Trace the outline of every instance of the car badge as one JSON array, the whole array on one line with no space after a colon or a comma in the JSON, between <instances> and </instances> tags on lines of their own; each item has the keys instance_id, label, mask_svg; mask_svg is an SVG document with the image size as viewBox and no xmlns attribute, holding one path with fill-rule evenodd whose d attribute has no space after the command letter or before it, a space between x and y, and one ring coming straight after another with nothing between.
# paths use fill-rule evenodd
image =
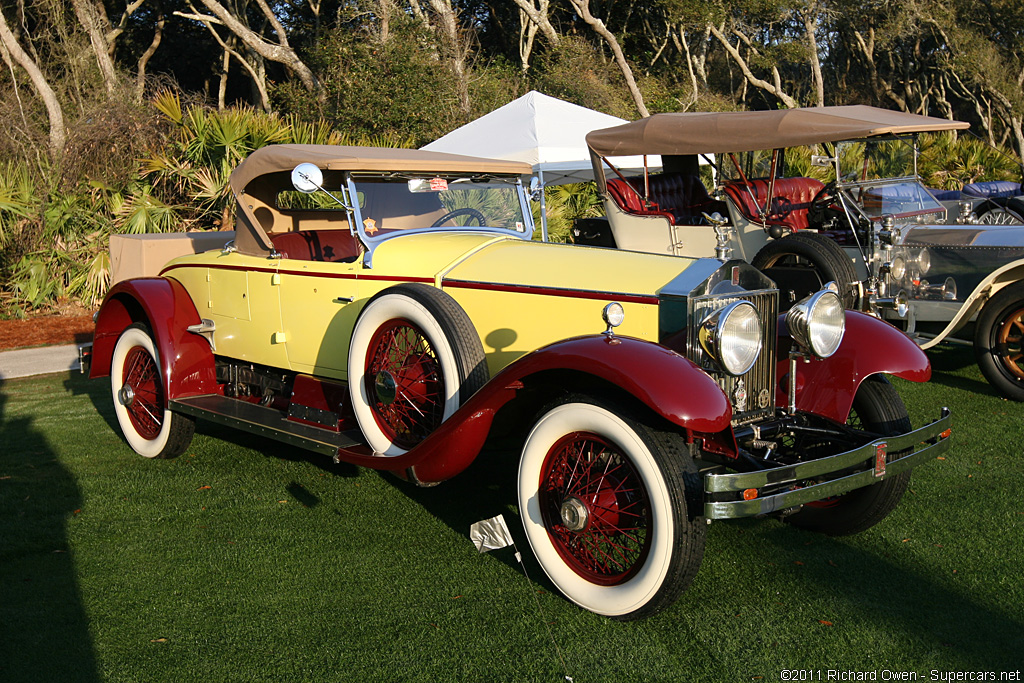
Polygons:
<instances>
[{"instance_id":1,"label":"car badge","mask_svg":"<svg viewBox=\"0 0 1024 683\"><path fill-rule=\"evenodd\" d=\"M758 393L757 400L757 404L760 409L764 409L768 407L770 402L770 394L767 389L763 389Z\"/></svg>"},{"instance_id":2,"label":"car badge","mask_svg":"<svg viewBox=\"0 0 1024 683\"><path fill-rule=\"evenodd\" d=\"M740 269L738 266L734 266L731 270L731 284L735 286L739 286L740 274Z\"/></svg>"},{"instance_id":3,"label":"car badge","mask_svg":"<svg viewBox=\"0 0 1024 683\"><path fill-rule=\"evenodd\" d=\"M743 381L739 379L733 391L733 402L737 411L741 412L745 411L747 398L748 397L745 385Z\"/></svg>"}]
</instances>

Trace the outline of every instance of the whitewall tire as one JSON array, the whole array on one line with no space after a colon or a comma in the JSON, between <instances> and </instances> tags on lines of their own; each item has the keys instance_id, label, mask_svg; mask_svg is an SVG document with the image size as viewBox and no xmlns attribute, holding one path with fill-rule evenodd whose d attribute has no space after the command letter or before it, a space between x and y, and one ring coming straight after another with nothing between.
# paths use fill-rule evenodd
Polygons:
<instances>
[{"instance_id":1,"label":"whitewall tire","mask_svg":"<svg viewBox=\"0 0 1024 683\"><path fill-rule=\"evenodd\" d=\"M168 410L159 354L149 331L145 325L138 323L124 329L113 350L110 378L115 414L126 441L139 454L148 458L169 458L178 455L188 447L194 432L194 419Z\"/></svg>"},{"instance_id":2,"label":"whitewall tire","mask_svg":"<svg viewBox=\"0 0 1024 683\"><path fill-rule=\"evenodd\" d=\"M656 431L629 417L627 411L576 398L552 407L536 422L524 445L519 467L518 498L520 513L531 549L549 579L570 600L592 612L623 620L649 616L674 602L692 580L700 565L704 546L704 526L699 501L692 499L698 480L688 455L679 450L680 437Z\"/></svg>"}]
</instances>

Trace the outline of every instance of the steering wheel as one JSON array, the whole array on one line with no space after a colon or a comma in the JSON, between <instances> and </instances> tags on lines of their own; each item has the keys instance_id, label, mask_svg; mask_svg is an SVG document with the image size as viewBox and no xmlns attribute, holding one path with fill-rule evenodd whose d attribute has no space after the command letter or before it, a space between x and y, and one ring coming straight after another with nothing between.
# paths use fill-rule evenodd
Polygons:
<instances>
[{"instance_id":1,"label":"steering wheel","mask_svg":"<svg viewBox=\"0 0 1024 683\"><path fill-rule=\"evenodd\" d=\"M479 226L485 226L487 222L486 217L478 209L466 207L454 210L447 213L435 221L430 227L439 227L446 222L454 218L461 216L469 216L477 221Z\"/></svg>"},{"instance_id":2,"label":"steering wheel","mask_svg":"<svg viewBox=\"0 0 1024 683\"><path fill-rule=\"evenodd\" d=\"M823 186L813 197L810 204L809 209L824 209L829 207L835 201L835 192L837 188L837 180L832 180Z\"/></svg>"},{"instance_id":3,"label":"steering wheel","mask_svg":"<svg viewBox=\"0 0 1024 683\"><path fill-rule=\"evenodd\" d=\"M813 197L808 207L808 219L810 223L819 225L824 223L829 214L832 204L836 201L837 180L832 180L823 186Z\"/></svg>"}]
</instances>

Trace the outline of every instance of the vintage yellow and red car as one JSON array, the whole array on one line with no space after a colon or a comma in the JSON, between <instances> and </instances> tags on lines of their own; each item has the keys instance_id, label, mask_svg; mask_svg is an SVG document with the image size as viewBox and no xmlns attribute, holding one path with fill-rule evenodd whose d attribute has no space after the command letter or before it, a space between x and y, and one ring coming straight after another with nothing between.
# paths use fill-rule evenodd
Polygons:
<instances>
[{"instance_id":1,"label":"vintage yellow and red car","mask_svg":"<svg viewBox=\"0 0 1024 683\"><path fill-rule=\"evenodd\" d=\"M821 289L780 317L778 291L767 277L742 261L682 258L531 241L533 226L522 164L410 150L287 145L261 148L239 165L230 178L238 215L233 241L221 249L172 259L157 276L125 280L112 287L98 313L90 376L110 377L115 412L128 445L146 457L173 457L189 446L196 418L218 422L429 486L459 474L479 455L499 411L524 416L515 431L523 437L516 503L530 547L549 578L569 599L595 612L623 620L645 616L672 604L700 567L708 520L775 515L801 527L831 534L856 533L882 520L899 503L912 467L949 448L949 411L915 431L886 373L919 382L929 380L930 364L914 343L883 321L843 309L833 289Z\"/></svg>"}]
</instances>

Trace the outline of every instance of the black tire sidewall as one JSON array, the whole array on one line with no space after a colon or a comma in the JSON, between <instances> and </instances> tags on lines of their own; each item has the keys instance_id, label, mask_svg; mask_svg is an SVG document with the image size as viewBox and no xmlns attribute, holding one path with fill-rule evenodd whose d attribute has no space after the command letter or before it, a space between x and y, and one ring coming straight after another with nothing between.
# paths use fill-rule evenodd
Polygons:
<instances>
[{"instance_id":1,"label":"black tire sidewall","mask_svg":"<svg viewBox=\"0 0 1024 683\"><path fill-rule=\"evenodd\" d=\"M977 363L985 378L1005 397L1018 401L1024 401L1024 381L1014 376L1004 366L1000 358L996 342L1000 326L1005 320L1007 315L1024 303L1024 282L1010 285L1001 290L985 304L976 322L974 347Z\"/></svg>"},{"instance_id":2,"label":"black tire sidewall","mask_svg":"<svg viewBox=\"0 0 1024 683\"><path fill-rule=\"evenodd\" d=\"M840 495L830 507L805 506L798 512L785 518L786 522L803 529L833 536L849 535L862 532L880 522L897 506L909 483L910 472L905 472L872 485ZM853 409L861 420L863 429L887 436L894 436L909 432L912 428L906 409L897 392L884 377L876 376L863 381L854 399ZM899 457L898 453L889 452L888 459Z\"/></svg>"},{"instance_id":3,"label":"black tire sidewall","mask_svg":"<svg viewBox=\"0 0 1024 683\"><path fill-rule=\"evenodd\" d=\"M787 256L795 256L807 261L818 274L822 284L831 281L835 281L840 290L840 298L845 308L854 308L857 298L856 273L851 262L841 247L827 237L813 232L799 231L769 242L752 258L751 265L763 271L772 268L779 260ZM798 292L797 300L802 298Z\"/></svg>"}]
</instances>

